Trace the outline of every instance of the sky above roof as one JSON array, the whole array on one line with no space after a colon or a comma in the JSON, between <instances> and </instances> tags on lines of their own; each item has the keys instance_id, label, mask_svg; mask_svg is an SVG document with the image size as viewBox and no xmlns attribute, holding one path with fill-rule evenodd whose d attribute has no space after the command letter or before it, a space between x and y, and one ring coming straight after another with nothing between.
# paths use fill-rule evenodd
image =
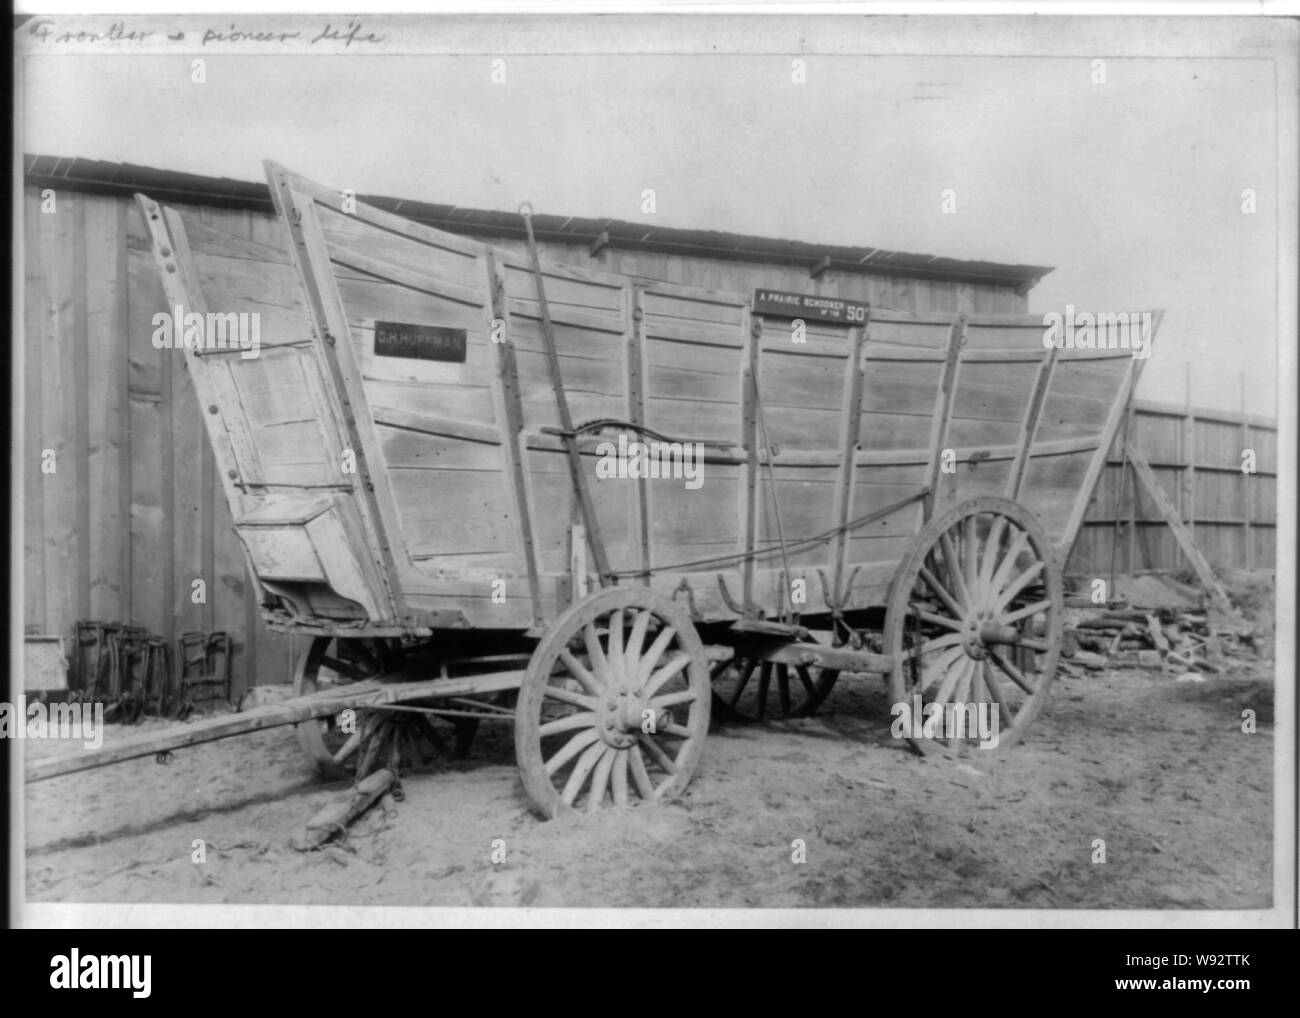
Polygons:
<instances>
[{"instance_id":1,"label":"sky above roof","mask_svg":"<svg viewBox=\"0 0 1300 1018\"><path fill-rule=\"evenodd\" d=\"M1072 57L806 56L804 83L794 82L790 56L512 55L505 59L505 83L493 83L489 56L211 56L204 85L193 84L189 56L34 56L27 61L22 149L27 152L121 161L199 174L260 181L265 157L334 187L486 209L513 210L526 199L537 211L1056 267L1030 294L1030 311L1166 309L1165 321L1139 393L1148 398L1183 402L1215 407L1274 414L1276 405L1277 114L1272 62L1262 59L1106 59L1104 84L1089 60ZM1242 214L1242 191L1255 190L1256 214ZM645 213L644 190L653 188L655 211ZM944 211L945 190L953 192L955 212Z\"/></svg>"}]
</instances>

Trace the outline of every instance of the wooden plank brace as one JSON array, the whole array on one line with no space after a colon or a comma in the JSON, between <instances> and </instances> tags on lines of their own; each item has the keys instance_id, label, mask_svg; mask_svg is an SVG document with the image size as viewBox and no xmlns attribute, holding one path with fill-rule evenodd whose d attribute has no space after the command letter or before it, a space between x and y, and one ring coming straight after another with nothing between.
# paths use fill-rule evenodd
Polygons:
<instances>
[{"instance_id":1,"label":"wooden plank brace","mask_svg":"<svg viewBox=\"0 0 1300 1018\"><path fill-rule=\"evenodd\" d=\"M576 437L564 387L558 353L544 285L542 270L531 221L531 207L526 204L519 209L527 230L527 242L543 327L542 331L550 380L555 393L557 409L572 482L577 495L595 565L602 587L610 584L613 580L591 495L582 466Z\"/></svg>"}]
</instances>

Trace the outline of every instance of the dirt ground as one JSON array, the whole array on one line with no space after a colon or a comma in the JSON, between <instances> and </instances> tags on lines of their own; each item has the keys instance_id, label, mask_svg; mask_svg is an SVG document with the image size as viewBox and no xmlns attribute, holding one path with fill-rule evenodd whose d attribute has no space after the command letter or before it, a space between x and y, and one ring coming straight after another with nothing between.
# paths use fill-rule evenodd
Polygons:
<instances>
[{"instance_id":1,"label":"dirt ground","mask_svg":"<svg viewBox=\"0 0 1300 1018\"><path fill-rule=\"evenodd\" d=\"M432 765L404 776L405 799L392 813L374 810L353 827L346 843L305 855L288 847L293 833L347 784L322 784L314 778L287 727L178 752L168 766L147 758L27 786L27 888L30 901L462 906L483 905L689 907L970 907L1154 909L1256 909L1272 905L1273 662L1260 659L1194 684L1146 670L1059 675L1049 704L1021 746L964 761L918 756L889 736L889 700L881 679L844 677L816 718L721 727L709 736L702 767L679 802L545 822L530 814L514 766L510 728L481 731L467 760ZM1242 709L1256 711L1258 731L1242 733ZM27 743L34 756L61 749L57 743ZM106 743L140 730L109 725ZM193 862L194 839L206 842L206 862ZM495 839L504 840L505 863L491 861ZM806 845L806 863L793 862L795 839ZM1105 863L1094 863L1095 838L1105 841Z\"/></svg>"}]
</instances>

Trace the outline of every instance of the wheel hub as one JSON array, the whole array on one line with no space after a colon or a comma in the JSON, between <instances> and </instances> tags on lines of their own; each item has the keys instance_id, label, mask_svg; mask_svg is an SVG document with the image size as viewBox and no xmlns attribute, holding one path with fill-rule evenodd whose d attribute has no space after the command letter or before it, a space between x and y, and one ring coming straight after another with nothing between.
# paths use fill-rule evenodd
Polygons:
<instances>
[{"instance_id":1,"label":"wheel hub","mask_svg":"<svg viewBox=\"0 0 1300 1018\"><path fill-rule=\"evenodd\" d=\"M962 637L962 646L967 656L975 660L984 660L988 654L983 631L992 619L992 614L986 610L981 609L970 613L964 620L961 633Z\"/></svg>"},{"instance_id":2,"label":"wheel hub","mask_svg":"<svg viewBox=\"0 0 1300 1018\"><path fill-rule=\"evenodd\" d=\"M600 739L608 745L617 748L627 748L636 743L645 719L645 711L650 709L643 690L629 680L609 688L601 699L596 712L596 728ZM655 730L673 722L670 711L661 711L654 718Z\"/></svg>"}]
</instances>

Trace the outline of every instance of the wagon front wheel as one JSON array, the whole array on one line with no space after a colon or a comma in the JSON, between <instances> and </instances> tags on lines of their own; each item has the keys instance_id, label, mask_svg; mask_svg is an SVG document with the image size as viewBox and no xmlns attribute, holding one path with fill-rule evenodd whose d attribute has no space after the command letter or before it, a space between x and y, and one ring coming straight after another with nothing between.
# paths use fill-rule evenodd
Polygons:
<instances>
[{"instance_id":1,"label":"wagon front wheel","mask_svg":"<svg viewBox=\"0 0 1300 1018\"><path fill-rule=\"evenodd\" d=\"M1057 667L1063 623L1063 593L1059 566L1048 538L1036 519L1015 501L991 496L972 499L931 520L921 531L894 576L889 593L883 651L896 662L890 677L895 733L923 753L1013 746L1044 706Z\"/></svg>"},{"instance_id":2,"label":"wagon front wheel","mask_svg":"<svg viewBox=\"0 0 1300 1018\"><path fill-rule=\"evenodd\" d=\"M299 747L321 777L329 780L362 777L368 768L395 764L401 768L413 768L448 750L441 735L426 716L416 713L390 713L386 716L360 710L307 720L294 726ZM332 690L341 692L355 683L378 679L407 663L407 655L395 640L381 638L317 636L296 662L293 681L295 698ZM457 717L450 722L455 730L457 755L463 755L473 737L478 721ZM360 765L364 773L356 774Z\"/></svg>"},{"instance_id":3,"label":"wagon front wheel","mask_svg":"<svg viewBox=\"0 0 1300 1018\"><path fill-rule=\"evenodd\" d=\"M579 806L592 813L609 802L621 808L638 799L653 802L672 798L684 789L698 766L709 725L711 695L708 663L702 643L689 617L670 601L645 588L611 588L592 595L563 613L535 650L525 673L516 709L515 738L517 759L524 786L538 813L549 818Z\"/></svg>"},{"instance_id":4,"label":"wagon front wheel","mask_svg":"<svg viewBox=\"0 0 1300 1018\"><path fill-rule=\"evenodd\" d=\"M377 677L389 668L390 648L385 641L366 638L342 639L329 636L313 637L307 652L299 656L294 670L293 691L295 697L306 696ZM355 772L362 741L362 725L355 715L345 720L336 715L305 721L295 726L295 736L303 753L323 778L332 779L350 777Z\"/></svg>"}]
</instances>

